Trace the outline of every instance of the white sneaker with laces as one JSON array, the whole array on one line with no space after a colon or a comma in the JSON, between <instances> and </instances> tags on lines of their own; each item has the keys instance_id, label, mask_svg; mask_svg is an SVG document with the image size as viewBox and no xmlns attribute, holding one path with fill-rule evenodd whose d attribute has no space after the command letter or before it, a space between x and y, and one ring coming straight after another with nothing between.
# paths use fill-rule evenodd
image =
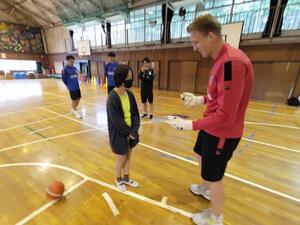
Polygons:
<instances>
[{"instance_id":1,"label":"white sneaker with laces","mask_svg":"<svg viewBox=\"0 0 300 225\"><path fill-rule=\"evenodd\" d=\"M206 199L210 201L211 200L210 197L210 191L206 189L203 185L195 184L191 184L190 189L191 192L196 195L200 195L204 197Z\"/></svg>"},{"instance_id":2,"label":"white sneaker with laces","mask_svg":"<svg viewBox=\"0 0 300 225\"><path fill-rule=\"evenodd\" d=\"M210 210L211 209L207 209L200 213L197 213L192 216L192 221L197 225L224 225L224 222L223 215L217 216L213 215Z\"/></svg>"},{"instance_id":3,"label":"white sneaker with laces","mask_svg":"<svg viewBox=\"0 0 300 225\"><path fill-rule=\"evenodd\" d=\"M79 119L82 119L82 115L80 111L76 110L74 112L75 117Z\"/></svg>"},{"instance_id":4,"label":"white sneaker with laces","mask_svg":"<svg viewBox=\"0 0 300 225\"><path fill-rule=\"evenodd\" d=\"M124 180L123 182L123 180L121 181L117 181L116 179L115 183L116 181L116 185L118 189L122 192L128 191L127 190Z\"/></svg>"},{"instance_id":5,"label":"white sneaker with laces","mask_svg":"<svg viewBox=\"0 0 300 225\"><path fill-rule=\"evenodd\" d=\"M123 180L123 182L127 185L131 186L131 187L135 188L139 187L139 183L131 179L128 180L130 181Z\"/></svg>"},{"instance_id":6,"label":"white sneaker with laces","mask_svg":"<svg viewBox=\"0 0 300 225\"><path fill-rule=\"evenodd\" d=\"M78 111L82 117L83 118L85 114L83 110L82 109L78 110Z\"/></svg>"}]
</instances>

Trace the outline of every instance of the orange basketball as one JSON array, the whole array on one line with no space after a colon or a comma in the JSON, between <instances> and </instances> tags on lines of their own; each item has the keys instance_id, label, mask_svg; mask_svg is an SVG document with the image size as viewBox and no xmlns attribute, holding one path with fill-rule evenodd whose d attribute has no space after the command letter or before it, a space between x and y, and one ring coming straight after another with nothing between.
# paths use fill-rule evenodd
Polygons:
<instances>
[{"instance_id":1,"label":"orange basketball","mask_svg":"<svg viewBox=\"0 0 300 225\"><path fill-rule=\"evenodd\" d=\"M62 197L64 192L65 188L63 183L59 181L57 181L48 186L47 190L46 191L47 197L50 199L58 199Z\"/></svg>"}]
</instances>

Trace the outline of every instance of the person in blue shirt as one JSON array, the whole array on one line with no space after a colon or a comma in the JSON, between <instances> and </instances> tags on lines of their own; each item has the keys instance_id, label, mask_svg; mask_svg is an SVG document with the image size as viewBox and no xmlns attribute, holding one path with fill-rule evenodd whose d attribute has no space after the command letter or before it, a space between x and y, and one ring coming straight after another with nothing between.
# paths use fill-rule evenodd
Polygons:
<instances>
[{"instance_id":1,"label":"person in blue shirt","mask_svg":"<svg viewBox=\"0 0 300 225\"><path fill-rule=\"evenodd\" d=\"M107 56L109 62L105 65L105 69L104 73L107 80L107 87L108 95L115 87L114 74L115 68L116 70L117 64L115 58L116 56L114 52L109 52Z\"/></svg>"},{"instance_id":2,"label":"person in blue shirt","mask_svg":"<svg viewBox=\"0 0 300 225\"><path fill-rule=\"evenodd\" d=\"M82 112L78 110L77 109L78 106L81 98L81 93L78 79L77 68L73 66L74 64L75 59L73 56L69 55L66 57L67 63L62 72L62 80L68 89L69 91L72 102L72 108L71 113L78 118L82 118Z\"/></svg>"}]
</instances>

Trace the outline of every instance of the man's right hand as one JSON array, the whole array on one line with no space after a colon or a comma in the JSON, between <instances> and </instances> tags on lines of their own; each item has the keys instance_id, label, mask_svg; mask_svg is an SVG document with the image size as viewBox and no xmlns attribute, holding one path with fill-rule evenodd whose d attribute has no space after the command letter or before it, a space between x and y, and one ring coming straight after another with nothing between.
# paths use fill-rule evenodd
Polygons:
<instances>
[{"instance_id":1,"label":"man's right hand","mask_svg":"<svg viewBox=\"0 0 300 225\"><path fill-rule=\"evenodd\" d=\"M194 94L187 92L183 92L185 93L181 94L181 98L183 102L184 106L189 108L192 107L196 107L204 104L204 97L202 96L195 96Z\"/></svg>"}]
</instances>

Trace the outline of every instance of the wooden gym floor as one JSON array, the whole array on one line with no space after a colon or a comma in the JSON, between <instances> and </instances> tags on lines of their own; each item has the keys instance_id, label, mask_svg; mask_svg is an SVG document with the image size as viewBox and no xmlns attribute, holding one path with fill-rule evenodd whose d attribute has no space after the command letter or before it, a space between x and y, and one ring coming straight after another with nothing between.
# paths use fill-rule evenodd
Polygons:
<instances>
[{"instance_id":1,"label":"wooden gym floor","mask_svg":"<svg viewBox=\"0 0 300 225\"><path fill-rule=\"evenodd\" d=\"M137 225L192 224L188 216L210 206L208 201L189 193L189 184L200 182L198 166L193 157L192 151L197 132L189 132L177 131L163 123L155 123L145 120L141 127L141 142L134 151L132 162L131 176L142 184L139 189L131 189L125 193L117 192L114 186L114 156L109 148L106 124L106 112L105 108L106 92L98 86L82 85L82 97L81 106L87 114L83 120L79 120L70 115L70 102L68 92L60 80L44 80L0 81L0 221L0 225L11 224L70 224ZM300 224L300 110L282 105L258 102L251 102L247 111L244 138L230 163L224 180L227 196L224 214L226 225L293 225ZM188 116L192 119L199 117L205 108L185 109L182 105L177 92L155 91L155 110L157 116L180 114ZM63 181L70 194L64 199L56 202L47 200L45 190L49 184L57 180ZM120 212L119 216L114 216L101 194L106 191L112 198ZM140 101L138 89L134 89L136 100Z\"/></svg>"}]
</instances>

